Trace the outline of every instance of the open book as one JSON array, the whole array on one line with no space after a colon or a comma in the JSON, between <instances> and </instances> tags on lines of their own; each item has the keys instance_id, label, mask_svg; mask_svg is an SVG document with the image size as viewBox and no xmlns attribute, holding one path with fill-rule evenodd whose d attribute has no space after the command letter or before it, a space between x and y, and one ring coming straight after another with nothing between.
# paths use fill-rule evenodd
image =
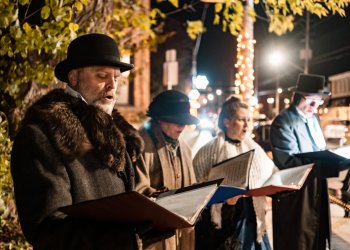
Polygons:
<instances>
[{"instance_id":1,"label":"open book","mask_svg":"<svg viewBox=\"0 0 350 250\"><path fill-rule=\"evenodd\" d=\"M217 178L225 178L222 185L220 185L214 195L211 199L207 206L217 203L219 203L238 195L253 196L259 196L272 195L284 191L297 190L302 187L314 164L309 164L288 169L281 170L274 173L260 188L248 189L250 165L251 165L254 152L253 150L247 152L214 165L209 174L209 180L214 177Z\"/></svg>"},{"instance_id":2,"label":"open book","mask_svg":"<svg viewBox=\"0 0 350 250\"><path fill-rule=\"evenodd\" d=\"M99 221L114 221L117 223L135 225L145 223L152 223L153 229L159 231L189 227L193 226L201 212L216 191L218 184L223 180L216 180L209 182L203 183L192 186L183 190L178 190L174 193L169 193L158 198L154 201L143 195L133 191L123 193L116 195L94 200L87 201L59 208L59 210L73 217L83 219Z\"/></svg>"},{"instance_id":3,"label":"open book","mask_svg":"<svg viewBox=\"0 0 350 250\"><path fill-rule=\"evenodd\" d=\"M343 156L341 151L339 148L339 153L337 153L337 150L329 151L331 150L327 150L308 152L296 154L294 155L300 158L306 158L319 161L331 161L335 164L337 164L345 160L350 157L347 157L347 158Z\"/></svg>"},{"instance_id":4,"label":"open book","mask_svg":"<svg viewBox=\"0 0 350 250\"><path fill-rule=\"evenodd\" d=\"M332 150L327 150L308 152L296 154L294 155L296 156L303 159L308 159L312 161L320 163L319 164L319 166L326 168L331 168L336 167L340 170L344 170L350 167L350 147L344 147Z\"/></svg>"},{"instance_id":5,"label":"open book","mask_svg":"<svg viewBox=\"0 0 350 250\"><path fill-rule=\"evenodd\" d=\"M279 192L286 191L294 190L298 190L302 187L308 176L314 164L308 164L300 166L282 170L276 172L264 183L262 187L249 190L245 195L254 196L272 195Z\"/></svg>"},{"instance_id":6,"label":"open book","mask_svg":"<svg viewBox=\"0 0 350 250\"><path fill-rule=\"evenodd\" d=\"M338 155L348 159L350 158L350 144L349 146L345 146L334 149L333 149L330 151Z\"/></svg>"}]
</instances>

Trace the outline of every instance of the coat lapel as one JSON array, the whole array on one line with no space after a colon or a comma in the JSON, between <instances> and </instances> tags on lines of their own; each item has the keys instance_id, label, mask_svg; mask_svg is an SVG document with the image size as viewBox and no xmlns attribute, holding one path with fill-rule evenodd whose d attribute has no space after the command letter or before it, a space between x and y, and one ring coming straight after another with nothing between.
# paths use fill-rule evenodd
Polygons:
<instances>
[{"instance_id":1,"label":"coat lapel","mask_svg":"<svg viewBox=\"0 0 350 250\"><path fill-rule=\"evenodd\" d=\"M193 184L196 182L196 178L193 169L192 162L192 158L190 152L191 152L190 149L187 149L188 147L185 142L181 139L179 139L180 147L181 166L182 170L182 174L183 186L188 186Z\"/></svg>"},{"instance_id":2,"label":"coat lapel","mask_svg":"<svg viewBox=\"0 0 350 250\"><path fill-rule=\"evenodd\" d=\"M312 143L313 141L308 132L307 129L305 121L303 120L294 106L293 105L292 114L292 121L295 122L294 130L297 138L298 140L298 144L300 151L301 152L305 152L314 151L314 149Z\"/></svg>"},{"instance_id":3,"label":"coat lapel","mask_svg":"<svg viewBox=\"0 0 350 250\"><path fill-rule=\"evenodd\" d=\"M162 170L163 176L163 182L165 187L169 187L170 188L174 186L174 177L170 168L172 166L170 158L166 148L165 141L164 137L160 128L158 124L154 124L154 134L156 141L155 143L159 158Z\"/></svg>"}]
</instances>

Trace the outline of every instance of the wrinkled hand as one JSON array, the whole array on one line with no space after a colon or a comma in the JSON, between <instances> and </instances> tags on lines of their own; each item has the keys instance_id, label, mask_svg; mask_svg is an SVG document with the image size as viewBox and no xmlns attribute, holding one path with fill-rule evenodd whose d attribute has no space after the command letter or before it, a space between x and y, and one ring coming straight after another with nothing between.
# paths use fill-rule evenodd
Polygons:
<instances>
[{"instance_id":1,"label":"wrinkled hand","mask_svg":"<svg viewBox=\"0 0 350 250\"><path fill-rule=\"evenodd\" d=\"M235 196L231 198L226 200L226 203L229 205L235 205L239 199L240 198L244 196L245 195L237 195L239 196Z\"/></svg>"},{"instance_id":2,"label":"wrinkled hand","mask_svg":"<svg viewBox=\"0 0 350 250\"><path fill-rule=\"evenodd\" d=\"M151 223L143 223L145 224L138 225L135 229L136 232L139 236L142 241L143 247L144 250L146 248L150 245L159 241L164 240L171 237L175 235L175 230L159 231L157 231L153 230L152 225Z\"/></svg>"}]
</instances>

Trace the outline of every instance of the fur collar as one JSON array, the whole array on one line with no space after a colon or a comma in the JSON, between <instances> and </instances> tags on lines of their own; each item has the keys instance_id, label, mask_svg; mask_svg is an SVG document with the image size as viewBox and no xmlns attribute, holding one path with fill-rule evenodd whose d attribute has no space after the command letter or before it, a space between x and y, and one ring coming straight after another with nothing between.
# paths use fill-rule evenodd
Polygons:
<instances>
[{"instance_id":1,"label":"fur collar","mask_svg":"<svg viewBox=\"0 0 350 250\"><path fill-rule=\"evenodd\" d=\"M82 155L91 150L99 157L106 166L114 168L118 171L123 171L125 164L125 152L127 151L134 162L137 159L143 150L143 142L137 131L122 117L118 111L114 111L111 116L99 109L65 93L63 89L56 89L46 95L29 108L23 121L23 125L30 124L37 124L44 131L65 160L71 160Z\"/></svg>"}]
</instances>

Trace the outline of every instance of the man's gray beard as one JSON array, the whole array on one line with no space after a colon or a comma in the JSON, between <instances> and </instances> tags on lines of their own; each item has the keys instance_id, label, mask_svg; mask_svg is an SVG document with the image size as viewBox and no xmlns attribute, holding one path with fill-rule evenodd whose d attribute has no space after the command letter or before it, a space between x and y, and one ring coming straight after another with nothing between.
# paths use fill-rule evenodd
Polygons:
<instances>
[{"instance_id":1,"label":"man's gray beard","mask_svg":"<svg viewBox=\"0 0 350 250\"><path fill-rule=\"evenodd\" d=\"M102 104L98 102L96 102L93 104L96 108L97 107L106 113L110 115L112 114L114 108L114 104L113 106L111 105Z\"/></svg>"}]
</instances>

